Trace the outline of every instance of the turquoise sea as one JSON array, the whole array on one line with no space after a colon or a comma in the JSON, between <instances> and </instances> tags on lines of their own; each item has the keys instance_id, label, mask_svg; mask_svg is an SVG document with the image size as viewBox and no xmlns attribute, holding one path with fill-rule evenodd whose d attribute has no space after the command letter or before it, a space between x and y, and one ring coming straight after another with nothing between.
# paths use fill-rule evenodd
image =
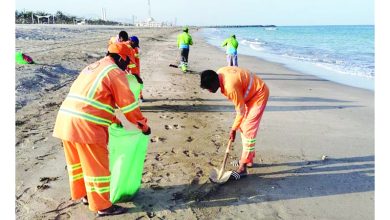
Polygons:
<instances>
[{"instance_id":1,"label":"turquoise sea","mask_svg":"<svg viewBox=\"0 0 390 220\"><path fill-rule=\"evenodd\" d=\"M242 54L254 56L270 61L284 64L288 67L299 71L303 73L315 75L321 78L347 85L370 90L374 90L375 69L374 26L370 25L339 25L335 26L281 26L274 28L255 27L223 28L205 28L201 30L202 35L206 38L207 42L224 50L220 46L223 40L233 34L235 34L239 42L238 55Z\"/></svg>"}]
</instances>

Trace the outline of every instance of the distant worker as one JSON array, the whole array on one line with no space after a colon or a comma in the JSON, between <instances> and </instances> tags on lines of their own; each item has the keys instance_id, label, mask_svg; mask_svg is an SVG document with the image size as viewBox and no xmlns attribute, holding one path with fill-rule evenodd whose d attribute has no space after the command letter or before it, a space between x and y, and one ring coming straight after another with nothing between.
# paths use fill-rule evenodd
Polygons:
<instances>
[{"instance_id":1,"label":"distant worker","mask_svg":"<svg viewBox=\"0 0 390 220\"><path fill-rule=\"evenodd\" d=\"M227 60L228 66L238 66L238 64L237 49L239 44L237 40L235 35L233 35L226 39L225 39L221 46L223 47L227 46L226 47Z\"/></svg>"},{"instance_id":2,"label":"distant worker","mask_svg":"<svg viewBox=\"0 0 390 220\"><path fill-rule=\"evenodd\" d=\"M135 54L136 52L132 46L130 45L132 44L130 38L129 40L128 33L125 31L120 31L117 37L112 37L109 42L109 45L118 43L123 44L130 48L131 52L130 56L130 62L126 69L126 73L134 75L134 77L132 77L128 75L127 77L129 81L133 81L134 83L133 79L135 76L135 82L137 82L141 85L137 85L133 84L129 86L135 96L137 97L134 97L138 100L140 98L138 93L134 92L136 91L140 91L143 87L143 82L139 75L139 74L136 73L140 71L135 67L137 67Z\"/></svg>"},{"instance_id":3,"label":"distant worker","mask_svg":"<svg viewBox=\"0 0 390 220\"><path fill-rule=\"evenodd\" d=\"M230 140L235 141L236 133L237 129L241 131L242 145L243 146L241 158L239 162L239 168L235 171L232 172L231 179L239 179L247 175L247 167L252 167L255 153L256 136L259 128L260 122L268 100L269 94L269 90L264 81L254 74L243 68L227 66L220 69L216 72L212 70L206 70L201 73L201 88L206 89L212 93L216 93L219 87L221 89L221 93L234 103L236 112L236 116L229 135Z\"/></svg>"},{"instance_id":4,"label":"distant worker","mask_svg":"<svg viewBox=\"0 0 390 220\"><path fill-rule=\"evenodd\" d=\"M130 45L129 36L128 38L128 33L125 31L120 31L117 37L111 37L111 39L109 41L108 46L110 46L112 44L120 43L124 44L130 48L131 53L129 57L130 57L130 61L129 68L131 68L135 67L135 58L134 51Z\"/></svg>"},{"instance_id":5,"label":"distant worker","mask_svg":"<svg viewBox=\"0 0 390 220\"><path fill-rule=\"evenodd\" d=\"M71 196L72 200L77 200L81 199L83 204L88 205L91 211L96 211L98 216L114 215L123 213L127 211L125 208L115 205L110 202L110 180L109 161L107 145L108 143L108 127L114 122L120 122L115 118L114 111L115 108L119 108L130 122L136 125L146 136L152 132L147 123L147 119L142 115L137 101L131 93L126 76L125 69L129 63L131 51L126 45L117 43L109 45L107 56L92 64L83 69L71 87L69 93L62 104L59 110L54 128L53 136L61 139L63 144L69 177Z\"/></svg>"},{"instance_id":6,"label":"distant worker","mask_svg":"<svg viewBox=\"0 0 390 220\"><path fill-rule=\"evenodd\" d=\"M177 45L179 49L180 47L180 53L181 57L180 62L180 67L183 72L187 72L188 64L188 60L190 45L194 44L193 43L192 38L190 34L188 34L188 28L187 26L183 28L183 32L177 36Z\"/></svg>"},{"instance_id":7,"label":"distant worker","mask_svg":"<svg viewBox=\"0 0 390 220\"><path fill-rule=\"evenodd\" d=\"M111 37L110 41L109 42L109 47L111 44L120 43L124 44L127 46L131 49L131 53L129 57L130 57L130 62L127 68L126 67L126 72L131 73L131 69L136 67L135 51L131 45L131 41L129 40L128 33L125 31L120 31L117 37Z\"/></svg>"},{"instance_id":8,"label":"distant worker","mask_svg":"<svg viewBox=\"0 0 390 220\"><path fill-rule=\"evenodd\" d=\"M143 82L140 75L140 53L139 44L139 40L137 36L131 36L129 40L130 40L130 45L134 51L135 65L134 65L130 68L131 74L136 75L138 80L139 77L139 83L140 83L142 88L143 88ZM140 96L140 100L143 101L144 101L144 99L142 93L142 89L141 91Z\"/></svg>"},{"instance_id":9,"label":"distant worker","mask_svg":"<svg viewBox=\"0 0 390 220\"><path fill-rule=\"evenodd\" d=\"M125 31L120 31L118 35L110 38L110 39L108 43L108 45L115 43L121 42L125 42L129 40L128 35L129 34Z\"/></svg>"}]
</instances>

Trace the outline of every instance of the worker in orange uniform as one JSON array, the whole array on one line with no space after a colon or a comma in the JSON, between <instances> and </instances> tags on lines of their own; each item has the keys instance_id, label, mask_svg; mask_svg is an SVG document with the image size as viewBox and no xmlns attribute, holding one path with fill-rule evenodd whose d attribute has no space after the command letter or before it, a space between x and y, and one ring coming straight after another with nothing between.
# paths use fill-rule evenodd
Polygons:
<instances>
[{"instance_id":1,"label":"worker in orange uniform","mask_svg":"<svg viewBox=\"0 0 390 220\"><path fill-rule=\"evenodd\" d=\"M136 51L132 46L133 43L130 40L126 31L120 31L117 37L113 37L109 40L108 45L114 44L118 43L123 44L129 47L131 51L130 58L130 62L126 68L125 72L134 75L134 76L136 80L140 85L141 90L143 87L143 82L139 75L139 68L137 68L137 64ZM140 97L137 95L136 99L138 100ZM128 74L126 78L131 78ZM138 66L139 64L139 58L138 60ZM143 100L144 99L139 100L142 102ZM137 53L138 55L138 50Z\"/></svg>"},{"instance_id":2,"label":"worker in orange uniform","mask_svg":"<svg viewBox=\"0 0 390 220\"><path fill-rule=\"evenodd\" d=\"M130 46L131 46L134 51L134 53L135 65L129 65L129 70L131 73L132 74L136 76L138 81L141 85L141 88L143 88L143 82L140 75L140 57L139 40L137 36L131 36L129 39ZM142 93L142 89L140 95L140 99L143 103L144 99Z\"/></svg>"},{"instance_id":3,"label":"worker in orange uniform","mask_svg":"<svg viewBox=\"0 0 390 220\"><path fill-rule=\"evenodd\" d=\"M253 164L253 159L255 156L255 151L256 137L260 122L268 100L269 94L269 90L264 81L254 74L249 72L249 70L233 66L227 66L220 69L216 72L212 70L206 70L201 73L201 88L206 89L215 94L219 87L221 89L221 93L234 103L237 114L228 137L234 142L237 130L241 130L242 143L243 147L238 169L232 172L231 179L239 179L247 175L247 167L251 167Z\"/></svg>"},{"instance_id":4,"label":"worker in orange uniform","mask_svg":"<svg viewBox=\"0 0 390 220\"><path fill-rule=\"evenodd\" d=\"M130 48L131 53L129 57L130 57L130 62L127 68L126 67L126 72L128 72L130 73L131 68L137 67L136 66L135 52L134 50L131 46L127 31L120 31L118 35L115 37L111 37L108 43L108 46L112 45L110 44L115 44L120 43L124 44Z\"/></svg>"},{"instance_id":5,"label":"worker in orange uniform","mask_svg":"<svg viewBox=\"0 0 390 220\"><path fill-rule=\"evenodd\" d=\"M125 31L120 31L118 35L110 38L109 42L108 40L108 45L113 44L120 42L124 42L128 41L128 33Z\"/></svg>"},{"instance_id":6,"label":"worker in orange uniform","mask_svg":"<svg viewBox=\"0 0 390 220\"><path fill-rule=\"evenodd\" d=\"M71 87L69 93L60 107L57 117L54 129L53 136L61 139L63 143L69 177L71 196L73 200L82 199L83 204L89 204L90 211L96 211L98 216L121 214L127 211L125 208L112 204L109 199L110 191L110 180L109 161L107 145L108 143L108 127L114 122L118 122L115 117L114 112L114 108L119 108L124 114L128 121L136 125L146 135L150 134L151 130L147 124L147 119L142 115L137 101L131 93L126 75L124 71L129 63L131 51L126 45L118 43L109 45L107 56L92 64L84 68Z\"/></svg>"}]
</instances>

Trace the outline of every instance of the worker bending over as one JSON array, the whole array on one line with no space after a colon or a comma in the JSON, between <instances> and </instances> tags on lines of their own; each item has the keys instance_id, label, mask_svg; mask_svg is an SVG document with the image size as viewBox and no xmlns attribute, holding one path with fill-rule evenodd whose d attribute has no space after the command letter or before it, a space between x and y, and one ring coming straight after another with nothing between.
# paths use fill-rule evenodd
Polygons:
<instances>
[{"instance_id":1,"label":"worker bending over","mask_svg":"<svg viewBox=\"0 0 390 220\"><path fill-rule=\"evenodd\" d=\"M109 161L107 145L108 143L108 128L112 123L117 122L114 113L114 108L119 108L124 114L128 121L134 124L146 135L150 134L151 130L147 124L147 120L141 113L137 100L130 91L128 81L124 72L130 61L131 49L125 45L120 43L114 43L109 46L107 56L92 64L83 69L71 87L69 93L60 107L57 117L54 129L53 136L61 139L64 147L65 155L69 177L71 197L74 200L82 199L83 204L89 204L89 210L97 212L98 216L112 215L119 214L126 212L125 208L112 204L109 199L110 191L110 180Z\"/></svg>"},{"instance_id":2,"label":"worker bending over","mask_svg":"<svg viewBox=\"0 0 390 220\"><path fill-rule=\"evenodd\" d=\"M256 137L260 122L268 100L269 94L269 89L262 79L261 79L255 74L246 69L232 66L231 66L221 68L216 72L212 70L206 70L201 73L201 88L206 89L212 93L216 93L219 88L221 88L221 93L234 103L236 112L236 116L229 135L230 139L234 142L237 130L241 131L242 145L242 153L238 169L232 172L231 178L238 179L247 175L247 167L253 166L253 159L255 156L255 151Z\"/></svg>"}]
</instances>

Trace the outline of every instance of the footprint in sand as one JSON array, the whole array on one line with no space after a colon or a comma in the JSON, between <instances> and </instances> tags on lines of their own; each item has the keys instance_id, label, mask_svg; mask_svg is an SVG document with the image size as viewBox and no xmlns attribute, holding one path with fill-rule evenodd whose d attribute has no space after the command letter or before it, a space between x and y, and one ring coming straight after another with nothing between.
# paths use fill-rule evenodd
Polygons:
<instances>
[{"instance_id":1,"label":"footprint in sand","mask_svg":"<svg viewBox=\"0 0 390 220\"><path fill-rule=\"evenodd\" d=\"M158 154L155 156L155 160L160 161L164 160L162 159L160 154Z\"/></svg>"},{"instance_id":2,"label":"footprint in sand","mask_svg":"<svg viewBox=\"0 0 390 220\"><path fill-rule=\"evenodd\" d=\"M173 119L174 117L166 115L160 115L159 118L166 119Z\"/></svg>"},{"instance_id":3,"label":"footprint in sand","mask_svg":"<svg viewBox=\"0 0 390 220\"><path fill-rule=\"evenodd\" d=\"M199 167L197 167L196 170L196 174L199 178L200 177L204 175L203 170Z\"/></svg>"},{"instance_id":4,"label":"footprint in sand","mask_svg":"<svg viewBox=\"0 0 390 220\"><path fill-rule=\"evenodd\" d=\"M168 139L167 138L155 136L153 137L149 140L153 143L159 142L166 143L164 142Z\"/></svg>"},{"instance_id":5,"label":"footprint in sand","mask_svg":"<svg viewBox=\"0 0 390 220\"><path fill-rule=\"evenodd\" d=\"M190 136L189 136L186 141L188 142L192 142L194 139Z\"/></svg>"},{"instance_id":6,"label":"footprint in sand","mask_svg":"<svg viewBox=\"0 0 390 220\"><path fill-rule=\"evenodd\" d=\"M175 125L164 125L165 129L167 130L176 129L185 128L185 126L180 126L177 124L173 124Z\"/></svg>"},{"instance_id":7,"label":"footprint in sand","mask_svg":"<svg viewBox=\"0 0 390 220\"><path fill-rule=\"evenodd\" d=\"M216 148L215 147L216 151L214 152L219 152L219 150L222 144L218 141L216 140L211 140Z\"/></svg>"},{"instance_id":8,"label":"footprint in sand","mask_svg":"<svg viewBox=\"0 0 390 220\"><path fill-rule=\"evenodd\" d=\"M47 184L53 181L55 181L59 179L59 177L42 177L41 176L40 181L42 184L37 186L37 189L44 190L49 188L51 187Z\"/></svg>"},{"instance_id":9,"label":"footprint in sand","mask_svg":"<svg viewBox=\"0 0 390 220\"><path fill-rule=\"evenodd\" d=\"M191 180L190 184L193 185L198 185L199 183L199 178L200 177L196 176Z\"/></svg>"}]
</instances>

